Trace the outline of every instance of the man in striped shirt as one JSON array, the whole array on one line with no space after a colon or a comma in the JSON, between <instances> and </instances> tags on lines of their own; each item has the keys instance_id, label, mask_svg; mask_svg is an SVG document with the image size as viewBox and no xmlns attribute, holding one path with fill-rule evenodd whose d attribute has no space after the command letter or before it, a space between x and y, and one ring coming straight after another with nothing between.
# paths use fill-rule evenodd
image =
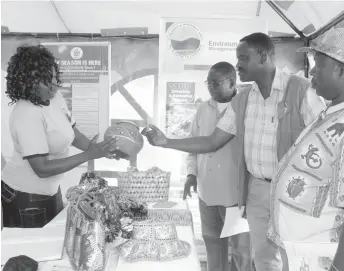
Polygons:
<instances>
[{"instance_id":1,"label":"man in striped shirt","mask_svg":"<svg viewBox=\"0 0 344 271\"><path fill-rule=\"evenodd\" d=\"M317 115L326 107L323 101L311 88L305 88L305 79L290 75L276 68L275 59L275 50L273 42L270 37L262 33L254 33L241 39L237 49L237 67L241 82L254 82L248 90L238 94L227 107L227 111L215 130L210 136L204 136L181 139L168 139L156 126L151 126L151 130L144 130L149 142L153 145L193 153L206 153L215 151L221 148L236 136L243 137L241 142L245 167L248 172L247 176L248 182L247 186L248 191L243 203L246 207L256 271L275 271L288 270L287 256L284 249L279 247L267 238L267 234L270 211L269 205L270 195L270 182L278 163L278 159L293 143L301 129L316 119ZM245 101L244 105L237 103L241 100ZM285 100L292 101L288 105ZM299 123L293 123L296 118ZM297 126L297 132L292 128ZM284 141L277 141L283 137ZM279 153L281 147L285 149ZM301 83L295 85L295 81ZM239 121L241 116L243 123ZM245 95L246 99L241 99ZM291 127L288 131L287 126ZM234 104L237 111L234 110Z\"/></svg>"}]
</instances>

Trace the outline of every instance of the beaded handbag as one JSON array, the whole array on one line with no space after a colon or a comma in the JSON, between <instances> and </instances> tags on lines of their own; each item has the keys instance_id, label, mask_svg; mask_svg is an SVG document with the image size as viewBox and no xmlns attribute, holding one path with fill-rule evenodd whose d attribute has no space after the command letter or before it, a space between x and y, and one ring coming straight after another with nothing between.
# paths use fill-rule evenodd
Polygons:
<instances>
[{"instance_id":1,"label":"beaded handbag","mask_svg":"<svg viewBox=\"0 0 344 271\"><path fill-rule=\"evenodd\" d=\"M168 201L169 195L170 179L171 173L167 172L155 167L150 169L146 171L139 171L135 168L129 168L127 172L120 173L118 180L118 186L121 194L128 197L138 201L145 202L155 202Z\"/></svg>"}]
</instances>

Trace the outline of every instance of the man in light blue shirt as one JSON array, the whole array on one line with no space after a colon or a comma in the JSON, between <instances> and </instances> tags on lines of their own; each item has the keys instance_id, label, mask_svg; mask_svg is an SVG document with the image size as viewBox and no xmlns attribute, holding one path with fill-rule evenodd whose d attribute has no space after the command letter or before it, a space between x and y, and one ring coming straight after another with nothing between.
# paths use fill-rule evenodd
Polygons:
<instances>
[{"instance_id":1,"label":"man in light blue shirt","mask_svg":"<svg viewBox=\"0 0 344 271\"><path fill-rule=\"evenodd\" d=\"M202 235L206 246L207 256L208 271L229 271L228 252L229 238L220 238L220 236L225 219L226 207L235 206L238 202L238 179L231 176L237 176L238 165L237 152L237 146L236 137L222 148L215 152L203 154L189 154L187 161L187 165L188 175L184 190L184 200L190 193L190 187L198 187L199 205L201 219ZM199 106L192 125L191 132L191 137L200 136L208 136L212 134L216 128L217 124L226 111L227 105L236 94L236 75L235 68L230 64L226 62L219 62L210 69L206 83L209 91L211 95L211 99L203 103ZM252 270L251 250L249 233L244 233L230 237L232 248L231 271L247 271Z\"/></svg>"}]
</instances>

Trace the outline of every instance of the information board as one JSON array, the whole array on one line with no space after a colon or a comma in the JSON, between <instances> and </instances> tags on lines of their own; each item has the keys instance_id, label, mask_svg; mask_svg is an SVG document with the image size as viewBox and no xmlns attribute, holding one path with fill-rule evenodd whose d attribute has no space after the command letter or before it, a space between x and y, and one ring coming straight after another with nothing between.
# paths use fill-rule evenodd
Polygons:
<instances>
[{"instance_id":1,"label":"information board","mask_svg":"<svg viewBox=\"0 0 344 271\"><path fill-rule=\"evenodd\" d=\"M110 75L111 67L111 46L110 42L60 42L58 43L43 43L42 45L49 49L57 59L61 74L62 87L59 89L63 95L67 103L68 107L77 123L77 128L89 138L91 139L99 132L101 139L105 131L110 126L109 108L111 81Z\"/></svg>"}]
</instances>

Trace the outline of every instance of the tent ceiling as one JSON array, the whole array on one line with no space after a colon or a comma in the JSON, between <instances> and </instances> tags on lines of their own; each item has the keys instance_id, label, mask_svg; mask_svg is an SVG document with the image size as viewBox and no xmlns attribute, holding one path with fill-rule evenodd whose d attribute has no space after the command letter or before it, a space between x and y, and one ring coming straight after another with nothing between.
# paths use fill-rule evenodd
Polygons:
<instances>
[{"instance_id":1,"label":"tent ceiling","mask_svg":"<svg viewBox=\"0 0 344 271\"><path fill-rule=\"evenodd\" d=\"M301 30L305 36L309 36L316 31L322 28L330 21L342 13L343 15L344 7L344 1L284 1L276 0L274 1L269 1L275 3L289 20L292 22L297 29Z\"/></svg>"},{"instance_id":2,"label":"tent ceiling","mask_svg":"<svg viewBox=\"0 0 344 271\"><path fill-rule=\"evenodd\" d=\"M159 34L159 17L227 17L232 16L255 17L260 0L244 1L190 1L169 1L165 0L155 1L62 1L55 0L25 1L5 1L1 1L1 25L9 27L10 32L35 33L100 33L101 29L132 27L148 27L148 34ZM317 29L344 10L344 1L313 1L309 2L303 1L275 1L281 9L285 8L285 15L301 30L310 25ZM268 21L270 31L283 33L288 36L295 33L266 2L262 0L258 15Z\"/></svg>"}]
</instances>

